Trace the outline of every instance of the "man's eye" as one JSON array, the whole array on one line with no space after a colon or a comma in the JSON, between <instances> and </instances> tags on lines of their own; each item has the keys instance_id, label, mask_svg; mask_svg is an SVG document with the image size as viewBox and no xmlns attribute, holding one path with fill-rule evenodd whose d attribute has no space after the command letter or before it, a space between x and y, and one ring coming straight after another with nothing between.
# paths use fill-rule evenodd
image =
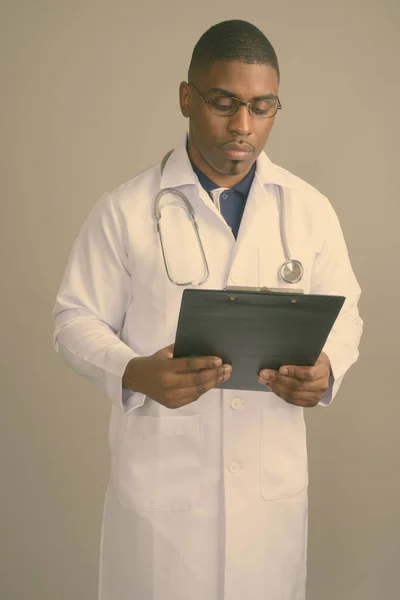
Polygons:
<instances>
[{"instance_id":1,"label":"man's eye","mask_svg":"<svg viewBox=\"0 0 400 600\"><path fill-rule=\"evenodd\" d=\"M252 111L257 114L264 115L268 114L273 111L269 108L270 109L260 109L256 107L254 107L253 106Z\"/></svg>"},{"instance_id":2,"label":"man's eye","mask_svg":"<svg viewBox=\"0 0 400 600\"><path fill-rule=\"evenodd\" d=\"M229 110L233 108L234 103L230 98L221 96L222 97L218 97L211 100L212 105L216 108L220 110Z\"/></svg>"},{"instance_id":3,"label":"man's eye","mask_svg":"<svg viewBox=\"0 0 400 600\"><path fill-rule=\"evenodd\" d=\"M273 113L275 109L275 102L261 100L252 103L252 110L257 114L264 115L268 115L269 113Z\"/></svg>"}]
</instances>

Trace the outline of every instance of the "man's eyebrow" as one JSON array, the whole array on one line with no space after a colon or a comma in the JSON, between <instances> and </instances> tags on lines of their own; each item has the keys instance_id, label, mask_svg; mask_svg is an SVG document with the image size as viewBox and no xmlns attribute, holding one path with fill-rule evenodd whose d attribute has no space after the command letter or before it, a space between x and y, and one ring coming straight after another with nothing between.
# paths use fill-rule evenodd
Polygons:
<instances>
[{"instance_id":1,"label":"man's eyebrow","mask_svg":"<svg viewBox=\"0 0 400 600\"><path fill-rule=\"evenodd\" d=\"M232 98L236 98L237 100L237 95L229 91L222 88L216 87L209 89L209 92L216 93L218 93ZM263 95L252 98L252 100L278 100L278 97L274 94L266 94L264 95Z\"/></svg>"}]
</instances>

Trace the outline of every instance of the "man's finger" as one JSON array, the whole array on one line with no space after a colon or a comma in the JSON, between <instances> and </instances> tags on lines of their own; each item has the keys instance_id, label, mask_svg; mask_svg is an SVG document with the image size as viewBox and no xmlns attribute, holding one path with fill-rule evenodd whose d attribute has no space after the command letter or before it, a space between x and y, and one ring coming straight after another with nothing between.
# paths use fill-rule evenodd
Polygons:
<instances>
[{"instance_id":1,"label":"man's finger","mask_svg":"<svg viewBox=\"0 0 400 600\"><path fill-rule=\"evenodd\" d=\"M223 369L218 369L217 374L214 374L210 379L201 381L198 378L197 383L192 375L192 381L193 385L187 385L169 390L167 397L167 404L171 407L179 407L194 401L198 399L202 395L213 388L217 385L229 379L232 370L229 364ZM184 375L185 378L188 375Z\"/></svg>"},{"instance_id":2,"label":"man's finger","mask_svg":"<svg viewBox=\"0 0 400 600\"><path fill-rule=\"evenodd\" d=\"M323 375L324 369L320 367L323 365L307 367L288 365L288 366L284 365L279 369L279 373L282 375L298 379L305 381L311 381L317 379Z\"/></svg>"},{"instance_id":3,"label":"man's finger","mask_svg":"<svg viewBox=\"0 0 400 600\"><path fill-rule=\"evenodd\" d=\"M268 387L270 387L271 391L288 403L299 406L307 407L312 406L316 406L323 396L326 390L326 386L322 383L324 380L318 380L318 382L312 382L312 388L302 389L295 389L285 386L278 382L271 383ZM300 385L306 385L310 386L310 383L305 383L298 380L294 381L300 381Z\"/></svg>"},{"instance_id":4,"label":"man's finger","mask_svg":"<svg viewBox=\"0 0 400 600\"><path fill-rule=\"evenodd\" d=\"M173 343L171 344L165 348L164 349L165 353L168 358L172 358L173 356L174 346L175 344Z\"/></svg>"},{"instance_id":5,"label":"man's finger","mask_svg":"<svg viewBox=\"0 0 400 600\"><path fill-rule=\"evenodd\" d=\"M205 369L198 371L194 371L182 373L175 373L170 376L170 382L163 389L180 388L201 388L210 384L213 388L220 379L224 382L224 378L230 376L231 370L230 365L223 365L215 369Z\"/></svg>"},{"instance_id":6,"label":"man's finger","mask_svg":"<svg viewBox=\"0 0 400 600\"><path fill-rule=\"evenodd\" d=\"M290 377L295 377L302 380L314 380L325 376L326 372L330 370L330 361L328 356L322 351L314 366L308 367L290 365L286 365L282 366L279 370L280 374L289 376Z\"/></svg>"},{"instance_id":7,"label":"man's finger","mask_svg":"<svg viewBox=\"0 0 400 600\"><path fill-rule=\"evenodd\" d=\"M324 386L325 377L321 377L317 379L310 380L298 379L300 378L285 376L278 373L268 378L266 378L260 375L259 380L260 383L274 389L277 385L281 389L296 392L296 391L313 392L320 389Z\"/></svg>"},{"instance_id":8,"label":"man's finger","mask_svg":"<svg viewBox=\"0 0 400 600\"><path fill-rule=\"evenodd\" d=\"M187 357L189 358L174 359L174 369L176 373L189 373L206 369L214 369L219 368L222 364L222 359L217 357Z\"/></svg>"},{"instance_id":9,"label":"man's finger","mask_svg":"<svg viewBox=\"0 0 400 600\"><path fill-rule=\"evenodd\" d=\"M260 371L259 376L260 377L265 380L274 381L278 378L279 374L279 372L275 370L269 369L264 369Z\"/></svg>"},{"instance_id":10,"label":"man's finger","mask_svg":"<svg viewBox=\"0 0 400 600\"><path fill-rule=\"evenodd\" d=\"M162 360L168 359L172 359L173 357L174 343L168 346L163 348L158 351L153 355L154 357L164 359Z\"/></svg>"}]
</instances>

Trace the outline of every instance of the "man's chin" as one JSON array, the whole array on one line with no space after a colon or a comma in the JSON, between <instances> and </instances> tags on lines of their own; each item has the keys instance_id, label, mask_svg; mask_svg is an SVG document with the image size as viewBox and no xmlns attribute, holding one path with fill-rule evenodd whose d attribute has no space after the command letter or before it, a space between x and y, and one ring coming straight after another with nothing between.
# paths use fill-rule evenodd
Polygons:
<instances>
[{"instance_id":1,"label":"man's chin","mask_svg":"<svg viewBox=\"0 0 400 600\"><path fill-rule=\"evenodd\" d=\"M218 168L218 172L222 174L229 174L234 166L237 170L237 172L244 172L248 171L251 167L254 161L248 158L244 159L231 159L227 158L227 159L223 161L219 161Z\"/></svg>"},{"instance_id":2,"label":"man's chin","mask_svg":"<svg viewBox=\"0 0 400 600\"><path fill-rule=\"evenodd\" d=\"M230 160L224 165L225 169L224 174L229 175L239 175L243 174L243 176L247 174L251 168L253 163L249 160Z\"/></svg>"}]
</instances>

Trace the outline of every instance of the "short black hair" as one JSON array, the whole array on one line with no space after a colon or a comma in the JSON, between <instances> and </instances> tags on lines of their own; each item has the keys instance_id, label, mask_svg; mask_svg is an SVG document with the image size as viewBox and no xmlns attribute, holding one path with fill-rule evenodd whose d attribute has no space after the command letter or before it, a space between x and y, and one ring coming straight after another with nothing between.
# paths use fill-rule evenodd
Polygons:
<instances>
[{"instance_id":1,"label":"short black hair","mask_svg":"<svg viewBox=\"0 0 400 600\"><path fill-rule=\"evenodd\" d=\"M262 31L249 22L241 20L228 20L216 24L207 30L200 38L194 48L188 74L189 82L194 77L195 72L208 70L215 61L237 61L252 64L269 64L275 69L279 80L280 74L277 56L273 47Z\"/></svg>"}]
</instances>

